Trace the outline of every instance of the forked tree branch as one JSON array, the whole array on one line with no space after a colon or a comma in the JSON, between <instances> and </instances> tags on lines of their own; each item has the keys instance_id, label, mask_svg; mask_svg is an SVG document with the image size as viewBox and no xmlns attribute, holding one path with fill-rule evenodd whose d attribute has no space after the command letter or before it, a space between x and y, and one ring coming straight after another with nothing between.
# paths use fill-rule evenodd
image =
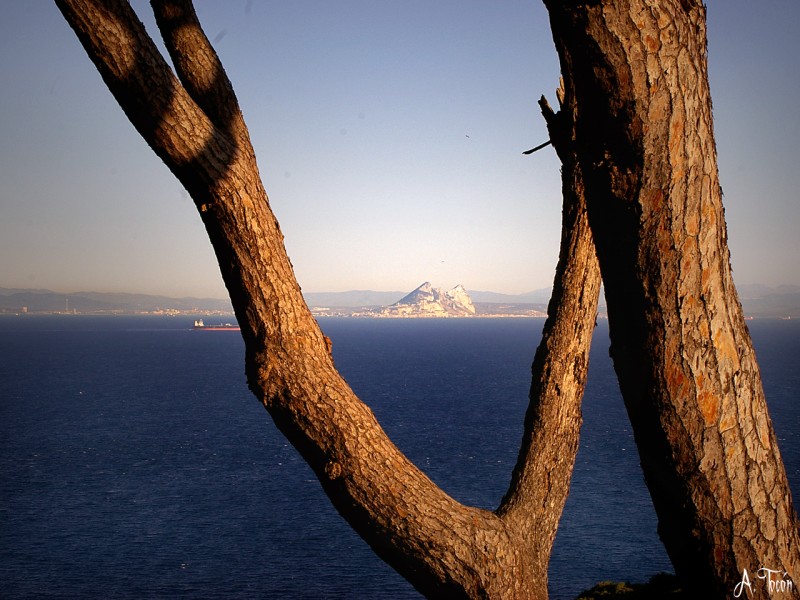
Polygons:
<instances>
[{"instance_id":1,"label":"forked tree branch","mask_svg":"<svg viewBox=\"0 0 800 600\"><path fill-rule=\"evenodd\" d=\"M160 32L177 74L184 88L215 126L234 137L242 147L250 147L250 140L232 84L226 74L217 54L201 27L191 0L150 0Z\"/></svg>"},{"instance_id":2,"label":"forked tree branch","mask_svg":"<svg viewBox=\"0 0 800 600\"><path fill-rule=\"evenodd\" d=\"M461 505L441 490L392 444L368 407L358 399L334 367L327 342L303 300L283 244L283 238L261 182L249 138L231 86L188 1L153 0L156 16L181 82L172 73L129 6L121 0L55 0L133 125L194 197L216 253L245 341L248 384L282 431L311 466L335 507L375 551L422 592L432 597L546 598L547 562L555 530L568 490L580 423L579 407L597 301L597 268L581 194L573 194L565 204L561 254L556 275L554 299L536 360L524 441L511 490L497 513ZM564 185L572 185L580 175L571 171Z\"/></svg>"}]
</instances>

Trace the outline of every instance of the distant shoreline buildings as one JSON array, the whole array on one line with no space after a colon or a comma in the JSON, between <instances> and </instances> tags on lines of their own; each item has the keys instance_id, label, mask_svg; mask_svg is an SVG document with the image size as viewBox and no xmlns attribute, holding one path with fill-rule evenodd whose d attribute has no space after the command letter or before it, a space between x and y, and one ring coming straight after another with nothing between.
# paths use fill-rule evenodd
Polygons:
<instances>
[{"instance_id":1,"label":"distant shoreline buildings","mask_svg":"<svg viewBox=\"0 0 800 600\"><path fill-rule=\"evenodd\" d=\"M489 292L469 292L462 284L448 290L433 287L428 281L409 293L395 292L356 291L306 294L305 299L314 317L383 318L466 318L545 317L550 290L537 290L528 294L512 295ZM0 287L0 315L130 315L215 317L224 322L234 315L230 300L220 299L180 298L128 293L101 293L91 292L64 294L48 290L21 290ZM739 292L746 318L800 319L800 286L782 286L775 288L763 286L740 286ZM605 318L605 304L601 295L598 318Z\"/></svg>"}]
</instances>

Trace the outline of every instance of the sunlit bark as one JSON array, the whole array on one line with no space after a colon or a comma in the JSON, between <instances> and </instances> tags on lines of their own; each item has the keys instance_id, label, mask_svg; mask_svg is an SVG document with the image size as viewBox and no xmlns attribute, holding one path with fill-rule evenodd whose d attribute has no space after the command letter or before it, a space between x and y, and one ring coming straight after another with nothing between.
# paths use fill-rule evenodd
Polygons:
<instances>
[{"instance_id":1,"label":"sunlit bark","mask_svg":"<svg viewBox=\"0 0 800 600\"><path fill-rule=\"evenodd\" d=\"M575 108L575 147L585 182L588 209L606 292L614 363L633 428L646 480L659 517L659 532L679 576L699 598L729 598L746 568L751 574L764 566L800 583L800 542L789 487L768 413L753 349L732 279L716 157L706 58L705 7L697 0L635 0L576 2L546 1L565 80L567 104ZM768 585L755 585L755 597L768 598ZM797 587L784 597L800 597Z\"/></svg>"},{"instance_id":2,"label":"sunlit bark","mask_svg":"<svg viewBox=\"0 0 800 600\"><path fill-rule=\"evenodd\" d=\"M177 73L176 77L125 1L56 0L131 123L189 191L206 226L245 339L247 376L251 389L313 469L334 505L377 553L428 596L546 598L548 558L569 485L580 426L580 409L599 284L595 242L606 289L614 361L660 524L660 532L677 571L694 594L723 598L740 580L742 570L782 569L799 581L797 520L764 400L758 370L731 277L716 163L706 65L704 7L692 0L546 1L565 80L558 114L541 102L554 147L563 163L564 215L561 251L544 336L534 361L531 397L520 453L509 490L496 513L460 505L436 486L391 443L366 405L359 401L335 369L327 342L303 301L259 175L249 136L232 88L188 1L153 0L154 13Z\"/></svg>"},{"instance_id":3,"label":"sunlit bark","mask_svg":"<svg viewBox=\"0 0 800 600\"><path fill-rule=\"evenodd\" d=\"M133 125L189 191L208 231L245 340L247 377L251 389L312 468L335 507L380 556L429 597L547 598L547 565L556 527L568 492L580 423L580 406L597 303L599 273L580 188L565 194L564 233L555 284L556 294L533 369L533 383L523 445L511 490L497 513L461 505L438 488L392 444L366 405L359 401L335 369L328 343L305 305L283 245L283 239L264 190L246 128L232 88L188 1L152 1L157 21L178 75L174 75L127 3L117 0L58 0L56 2ZM578 175L565 168L565 187L571 189Z\"/></svg>"}]
</instances>

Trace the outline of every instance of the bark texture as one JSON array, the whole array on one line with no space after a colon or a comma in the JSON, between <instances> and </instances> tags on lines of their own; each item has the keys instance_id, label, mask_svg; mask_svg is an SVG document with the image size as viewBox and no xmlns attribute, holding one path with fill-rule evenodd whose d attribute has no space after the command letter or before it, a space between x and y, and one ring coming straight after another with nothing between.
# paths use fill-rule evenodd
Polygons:
<instances>
[{"instance_id":1,"label":"bark texture","mask_svg":"<svg viewBox=\"0 0 800 600\"><path fill-rule=\"evenodd\" d=\"M753 349L732 279L717 166L708 78L704 5L695 0L610 0L584 2L545 0L565 80L567 104L575 111L575 150L585 183L589 215L606 292L614 363L635 436L644 473L659 519L659 532L679 576L698 598L729 598L746 569L751 575L762 567L780 572L776 577L795 581L793 589L781 597L800 597L800 541L788 483L767 409ZM768 598L768 585L754 579L753 597Z\"/></svg>"},{"instance_id":2,"label":"bark texture","mask_svg":"<svg viewBox=\"0 0 800 600\"><path fill-rule=\"evenodd\" d=\"M361 403L335 369L328 344L305 304L284 249L283 238L264 189L249 138L233 89L188 0L152 0L155 15L178 77L172 72L126 1L117 0L55 0L106 83L135 128L189 191L205 224L238 319L246 347L246 370L249 386L282 431L308 462L337 510L383 559L429 597L510 598L547 598L547 565L554 535L568 491L580 424L580 409L599 286L599 271L577 170L565 168L565 186L576 190L565 195L564 232L555 285L556 293L533 368L533 382L523 444L511 489L497 512L465 506L450 498L392 444L366 405Z\"/></svg>"},{"instance_id":3,"label":"bark texture","mask_svg":"<svg viewBox=\"0 0 800 600\"><path fill-rule=\"evenodd\" d=\"M523 441L510 488L498 512L518 530L539 532L536 551L537 571L546 574L550 555L564 503L567 497L577 451L581 422L581 402L588 370L588 354L592 331L595 327L600 286L600 272L587 216L582 175L571 142L574 136L572 112L561 103L561 110L556 115L543 97L540 105L549 129L551 142L562 160L563 221L560 255L542 341L535 354L529 407L526 417ZM555 502L560 502L556 510L541 511L540 507ZM559 90L559 101L563 101L563 90Z\"/></svg>"}]
</instances>

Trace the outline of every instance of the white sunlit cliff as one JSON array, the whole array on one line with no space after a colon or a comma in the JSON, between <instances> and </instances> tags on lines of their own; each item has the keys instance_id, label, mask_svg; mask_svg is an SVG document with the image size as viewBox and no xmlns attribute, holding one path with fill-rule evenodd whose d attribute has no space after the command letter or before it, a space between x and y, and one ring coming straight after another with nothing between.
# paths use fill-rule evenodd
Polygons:
<instances>
[{"instance_id":1,"label":"white sunlit cliff","mask_svg":"<svg viewBox=\"0 0 800 600\"><path fill-rule=\"evenodd\" d=\"M476 310L468 293L462 285L458 285L450 290L445 291L439 288L434 288L429 282L425 282L416 289L395 303L380 310L380 316L393 317L456 317L475 316Z\"/></svg>"}]
</instances>

